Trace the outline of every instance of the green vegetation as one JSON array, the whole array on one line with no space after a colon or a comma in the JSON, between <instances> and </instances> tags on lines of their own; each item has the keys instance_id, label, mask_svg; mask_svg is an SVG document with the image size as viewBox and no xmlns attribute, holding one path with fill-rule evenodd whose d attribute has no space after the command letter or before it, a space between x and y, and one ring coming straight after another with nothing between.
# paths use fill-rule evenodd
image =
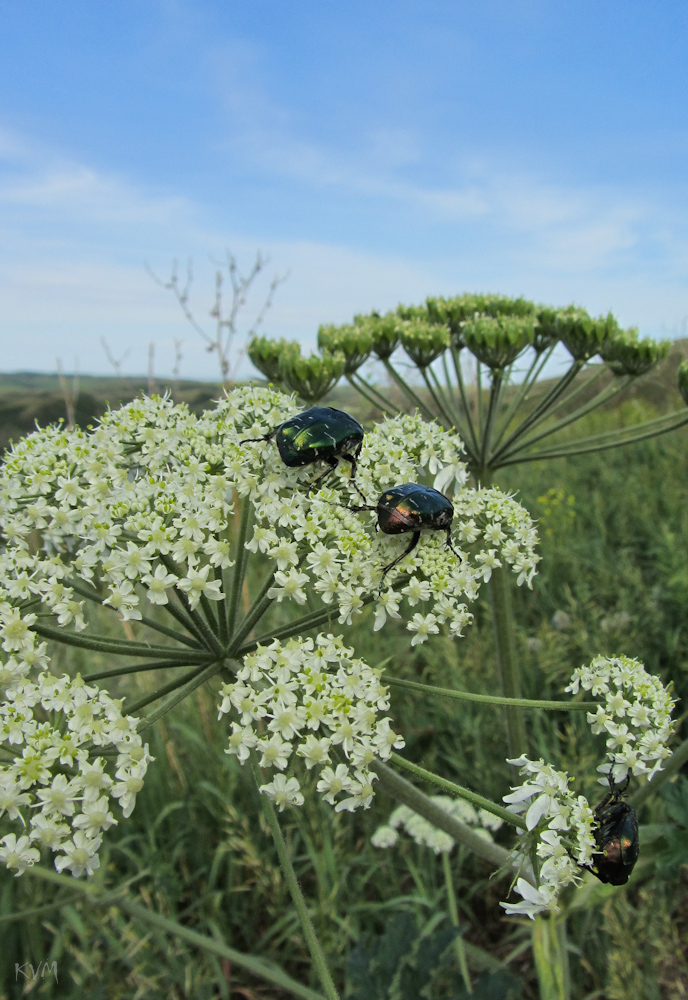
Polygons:
<instances>
[{"instance_id":1,"label":"green vegetation","mask_svg":"<svg viewBox=\"0 0 688 1000\"><path fill-rule=\"evenodd\" d=\"M126 900L139 906L128 909L113 898L96 905L70 888L40 881L28 871L19 879L0 873L0 917L4 935L0 958L0 997L120 998L281 998L290 995L223 958L173 936L141 915L142 907L243 952L273 960L296 980L320 991L249 770L224 753L227 726L217 722L215 692L203 687L150 732L151 751L155 757L131 819L109 832L95 883L114 888L128 882ZM673 680L684 715L688 701L688 451L685 430L602 453L518 465L497 472L494 484L517 492L540 524L542 563L532 591L515 592L516 647L524 697L558 699L573 669L597 653L636 656L666 681ZM316 796L282 815L282 827L323 951L339 984L347 983L353 1000L465 997L441 858L405 839L389 852L372 848L369 837L395 806L381 793L367 812L337 814ZM688 780L681 776L641 808L643 854L629 885L618 888L596 884L568 920L569 956L573 997L643 997L679 1000L688 984ZM392 689L392 716L406 740L408 758L498 802L515 778L505 763L504 730L493 706L428 698L398 687ZM505 886L476 858L460 847L449 858L474 997L538 997L529 920L505 919L498 905ZM347 639L369 663L393 662L395 676L439 686L494 693L497 684L488 597L475 606L476 622L459 642L441 636L411 650L408 631L393 623L373 636L369 610ZM599 757L581 713L528 712L530 752L589 780L579 788L595 801L603 794L590 780ZM673 380L682 343L619 404L612 403L582 419L574 433L586 435L646 420L682 403ZM0 416L4 441L65 414L56 378L26 375L0 378ZM146 388L145 384L83 378L86 419ZM56 667L89 675L111 664L103 654L57 646ZM179 396L200 409L218 390L202 383L182 383ZM337 389L327 399L366 419L372 413L350 389ZM136 676L142 697L166 680L156 671ZM103 609L98 628L123 638L123 626ZM60 983L44 967L56 960ZM497 839L509 846L512 833L503 829ZM25 963L44 970L35 979ZM687 736L685 720L675 743Z\"/></svg>"}]
</instances>

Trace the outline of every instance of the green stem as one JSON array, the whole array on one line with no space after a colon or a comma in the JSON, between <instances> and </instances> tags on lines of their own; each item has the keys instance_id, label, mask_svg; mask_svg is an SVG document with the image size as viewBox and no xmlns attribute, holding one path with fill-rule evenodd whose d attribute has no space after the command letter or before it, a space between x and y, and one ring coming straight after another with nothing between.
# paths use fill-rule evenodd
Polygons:
<instances>
[{"instance_id":1,"label":"green stem","mask_svg":"<svg viewBox=\"0 0 688 1000\"><path fill-rule=\"evenodd\" d=\"M227 613L226 608L222 607L218 609L217 620L219 642L222 648L226 649L229 643L229 637L227 617ZM220 582L220 588L225 596L225 604L227 599L227 592L224 585L225 581L224 571L217 567L214 571L214 579Z\"/></svg>"},{"instance_id":2,"label":"green stem","mask_svg":"<svg viewBox=\"0 0 688 1000\"><path fill-rule=\"evenodd\" d=\"M423 378L437 409L437 413L443 421L450 427L454 426L455 421L447 409L444 402L432 384L427 373L427 369L423 368L421 372Z\"/></svg>"},{"instance_id":3,"label":"green stem","mask_svg":"<svg viewBox=\"0 0 688 1000\"><path fill-rule=\"evenodd\" d=\"M265 816L273 838L283 872L313 961L326 996L330 1000L339 1000L339 995L331 977L304 898L284 840L274 806L270 798L259 792ZM252 754L251 761L257 789L261 786L261 774Z\"/></svg>"},{"instance_id":4,"label":"green stem","mask_svg":"<svg viewBox=\"0 0 688 1000\"><path fill-rule=\"evenodd\" d=\"M205 666L201 666L192 670L180 677L175 678L162 687L138 700L131 705L126 706L126 715L133 715L142 708L146 707L147 705L184 686L190 681L192 681L208 668Z\"/></svg>"},{"instance_id":5,"label":"green stem","mask_svg":"<svg viewBox=\"0 0 688 1000\"><path fill-rule=\"evenodd\" d=\"M480 452L482 452L483 429L484 425L483 420L483 404L482 381L482 368L480 360L476 357L476 379L477 401L477 433L478 441L481 442L480 448Z\"/></svg>"},{"instance_id":6,"label":"green stem","mask_svg":"<svg viewBox=\"0 0 688 1000\"><path fill-rule=\"evenodd\" d=\"M238 651L244 639L251 631L255 625L273 602L274 598L267 596L274 583L275 571L273 570L264 583L262 588L248 612L234 632L228 650L228 656L233 657L238 656Z\"/></svg>"},{"instance_id":7,"label":"green stem","mask_svg":"<svg viewBox=\"0 0 688 1000\"><path fill-rule=\"evenodd\" d=\"M464 823L446 813L429 798L412 784L385 764L376 760L370 766L370 770L377 774L379 787L397 801L407 806L430 822L434 826L446 832L457 842L462 844L479 857L491 864L498 872L510 877L515 867L510 852L499 845L486 840ZM520 874L529 881L533 881L532 874L526 870Z\"/></svg>"},{"instance_id":8,"label":"green stem","mask_svg":"<svg viewBox=\"0 0 688 1000\"><path fill-rule=\"evenodd\" d=\"M661 771L657 772L651 781L649 781L629 798L629 803L638 809L668 780L678 772L688 760L688 739L686 739L674 751Z\"/></svg>"},{"instance_id":9,"label":"green stem","mask_svg":"<svg viewBox=\"0 0 688 1000\"><path fill-rule=\"evenodd\" d=\"M489 396L487 412L483 434L481 450L481 468L484 469L487 464L487 458L489 450L493 422L499 399L502 384L503 374L499 369L492 372L492 378Z\"/></svg>"},{"instance_id":10,"label":"green stem","mask_svg":"<svg viewBox=\"0 0 688 1000\"><path fill-rule=\"evenodd\" d=\"M578 702L558 700L520 699L499 696L487 695L434 686L398 678L385 674L381 677L383 682L390 685L414 690L431 695L466 701L528 709L533 709L565 711L594 711L598 706L598 701Z\"/></svg>"},{"instance_id":11,"label":"green stem","mask_svg":"<svg viewBox=\"0 0 688 1000\"><path fill-rule=\"evenodd\" d=\"M178 661L164 660L151 663L137 664L125 667L121 667L90 674L82 675L82 680L86 682L96 681L113 677L159 669L166 669L184 667L189 666L188 661Z\"/></svg>"},{"instance_id":12,"label":"green stem","mask_svg":"<svg viewBox=\"0 0 688 1000\"><path fill-rule=\"evenodd\" d=\"M202 646L206 646L203 634L198 627L195 622L182 608L175 605L174 600L178 596L175 592L165 605L160 606L194 636L195 636L198 643Z\"/></svg>"},{"instance_id":13,"label":"green stem","mask_svg":"<svg viewBox=\"0 0 688 1000\"><path fill-rule=\"evenodd\" d=\"M533 955L538 978L540 1000L571 1000L571 988L566 933L565 916L556 916L552 915L539 915L535 917L532 933Z\"/></svg>"},{"instance_id":14,"label":"green stem","mask_svg":"<svg viewBox=\"0 0 688 1000\"><path fill-rule=\"evenodd\" d=\"M226 601L227 629L228 635L233 636L248 554L245 546L252 512L252 506L248 496L242 499L242 506L239 531L236 546L236 558L230 593Z\"/></svg>"},{"instance_id":15,"label":"green stem","mask_svg":"<svg viewBox=\"0 0 688 1000\"><path fill-rule=\"evenodd\" d=\"M500 461L502 454L508 450L539 418L542 414L549 410L556 400L574 379L583 366L583 362L575 361L564 375L534 408L532 412L520 424L500 447L496 449L492 457L493 466L501 465Z\"/></svg>"},{"instance_id":16,"label":"green stem","mask_svg":"<svg viewBox=\"0 0 688 1000\"><path fill-rule=\"evenodd\" d=\"M688 415L672 426L662 427L645 433L628 436L628 429L619 430L618 437L604 443L591 445L586 442L592 439L585 438L579 439L566 446L538 452L533 452L500 462L500 466L504 467L525 462L552 459L599 452L644 441L679 428L688 422Z\"/></svg>"},{"instance_id":17,"label":"green stem","mask_svg":"<svg viewBox=\"0 0 688 1000\"><path fill-rule=\"evenodd\" d=\"M575 422L610 400L613 396L617 395L625 389L631 378L622 383L615 382L599 393L596 397L564 417L547 427L539 433L533 436L521 439L516 448L505 453L504 458L526 449L539 441L556 433L565 427Z\"/></svg>"},{"instance_id":18,"label":"green stem","mask_svg":"<svg viewBox=\"0 0 688 1000\"><path fill-rule=\"evenodd\" d=\"M232 655L239 658L255 650L258 645L266 645L275 639L281 640L287 639L321 625L327 622L331 622L332 618L337 616L339 609L338 605L331 605L309 614L260 636L242 645ZM375 601L377 595L375 593L366 596L362 601L363 607Z\"/></svg>"},{"instance_id":19,"label":"green stem","mask_svg":"<svg viewBox=\"0 0 688 1000\"><path fill-rule=\"evenodd\" d=\"M460 353L452 345L451 349L452 357L464 411L466 415L467 424L470 434L470 449L468 440L466 442L467 449L472 452L476 462L478 454L478 441L465 389L460 359Z\"/></svg>"},{"instance_id":20,"label":"green stem","mask_svg":"<svg viewBox=\"0 0 688 1000\"><path fill-rule=\"evenodd\" d=\"M499 447L518 409L526 403L530 395L531 391L544 367L557 345L555 344L540 355L536 354L523 382L518 390L514 394L514 398L504 414L501 429L495 439L493 446L495 450Z\"/></svg>"},{"instance_id":21,"label":"green stem","mask_svg":"<svg viewBox=\"0 0 688 1000\"><path fill-rule=\"evenodd\" d=\"M176 651L173 647L139 643L128 640L119 640L98 636L87 637L79 634L37 623L30 627L38 636L63 644L94 651L112 653L118 655L130 656L134 655L153 658L162 655L169 657L173 656L186 662L197 662L207 659L207 652L200 650L198 652L183 650Z\"/></svg>"},{"instance_id":22,"label":"green stem","mask_svg":"<svg viewBox=\"0 0 688 1000\"><path fill-rule=\"evenodd\" d=\"M200 613L191 607L189 600L184 592L176 587L174 592L183 610L196 627L196 633L200 635L201 641L206 648L211 650L218 655L222 653L222 648L214 634L208 626ZM183 567L179 566L170 556L161 554L160 558L168 571L178 577L184 577Z\"/></svg>"},{"instance_id":23,"label":"green stem","mask_svg":"<svg viewBox=\"0 0 688 1000\"><path fill-rule=\"evenodd\" d=\"M449 855L448 851L442 851L442 860L449 911L452 924L456 929L460 927L457 902L453 884ZM455 948L461 973L467 992L472 995L472 986L466 958L466 954L462 934L458 934L455 940Z\"/></svg>"},{"instance_id":24,"label":"green stem","mask_svg":"<svg viewBox=\"0 0 688 1000\"><path fill-rule=\"evenodd\" d=\"M388 359L384 359L383 363L386 369L394 381L406 396L412 401L427 420L434 420L435 416L422 400L392 366Z\"/></svg>"},{"instance_id":25,"label":"green stem","mask_svg":"<svg viewBox=\"0 0 688 1000\"><path fill-rule=\"evenodd\" d=\"M524 819L500 805L466 788L440 776L392 752L390 761L418 777L452 794L469 802L474 806L489 812L519 829L526 830L526 824Z\"/></svg>"},{"instance_id":26,"label":"green stem","mask_svg":"<svg viewBox=\"0 0 688 1000\"><path fill-rule=\"evenodd\" d=\"M171 694L152 712L142 718L136 728L139 734L149 728L207 680L220 671L222 663L214 662L206 667L203 671L191 678L183 688L179 688Z\"/></svg>"},{"instance_id":27,"label":"green stem","mask_svg":"<svg viewBox=\"0 0 688 1000\"><path fill-rule=\"evenodd\" d=\"M508 571L502 566L493 569L489 582L496 653L501 692L504 697L512 699L521 699L520 673L513 650L513 627L510 602ZM510 705L505 708L508 754L509 758L515 758L527 751L527 741L523 714L521 709Z\"/></svg>"},{"instance_id":28,"label":"green stem","mask_svg":"<svg viewBox=\"0 0 688 1000\"><path fill-rule=\"evenodd\" d=\"M143 615L138 620L141 624L151 629L159 632L193 649L200 650L201 646L193 639L163 625ZM103 606L116 613L116 608L112 608L108 605L103 605L103 599L94 589L83 586L80 582L70 579L68 583L70 587L86 599L101 606Z\"/></svg>"},{"instance_id":29,"label":"green stem","mask_svg":"<svg viewBox=\"0 0 688 1000\"><path fill-rule=\"evenodd\" d=\"M153 926L194 946L213 953L273 985L305 1000L324 1000L322 995L297 982L277 966L250 955L246 955L213 938L201 934L124 897L108 892L103 892L88 883L34 865L27 869L27 873L41 879L81 893L94 906L115 906L140 921L143 927ZM60 904L69 905L71 897Z\"/></svg>"},{"instance_id":30,"label":"green stem","mask_svg":"<svg viewBox=\"0 0 688 1000\"><path fill-rule=\"evenodd\" d=\"M383 413L387 413L395 415L401 411L392 403L381 395L377 390L358 374L353 374L346 377L350 384L373 405L382 410Z\"/></svg>"}]
</instances>

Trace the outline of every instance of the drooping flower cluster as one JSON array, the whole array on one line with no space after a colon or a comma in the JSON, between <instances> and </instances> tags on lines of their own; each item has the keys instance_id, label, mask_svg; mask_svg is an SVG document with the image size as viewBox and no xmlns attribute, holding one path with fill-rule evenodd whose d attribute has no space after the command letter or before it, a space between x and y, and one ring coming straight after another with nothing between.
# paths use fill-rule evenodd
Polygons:
<instances>
[{"instance_id":1,"label":"drooping flower cluster","mask_svg":"<svg viewBox=\"0 0 688 1000\"><path fill-rule=\"evenodd\" d=\"M623 781L630 771L633 775L647 774L649 781L662 767L662 763L670 754L667 744L674 728L670 715L676 702L657 676L648 673L640 661L625 656L611 657L598 656L591 663L576 670L566 691L575 694L581 689L604 699L595 712L586 714L594 734L606 733L607 758L597 769L603 774L599 781L605 785L610 774L616 784Z\"/></svg>"},{"instance_id":2,"label":"drooping flower cluster","mask_svg":"<svg viewBox=\"0 0 688 1000\"><path fill-rule=\"evenodd\" d=\"M671 715L675 702L660 680L647 672L640 661L623 656L609 657L598 656L588 665L575 670L566 691L576 695L581 688L604 700L597 710L586 715L593 733L608 733L606 759L598 768L603 784L623 782L630 770L634 775L646 774L649 781L670 754L667 742L673 730ZM524 812L528 832L517 853L525 864L535 837L537 858L544 859L539 871L537 888L520 877L515 888L524 898L522 903L501 905L510 913L524 913L530 916L545 909L557 910L557 896L563 887L580 879L579 865L588 866L595 849L594 833L597 823L593 811L583 795L575 796L569 787L571 780L565 772L556 770L542 760L534 762L523 756L509 762L519 767L527 780L503 799L517 812Z\"/></svg>"},{"instance_id":3,"label":"drooping flower cluster","mask_svg":"<svg viewBox=\"0 0 688 1000\"><path fill-rule=\"evenodd\" d=\"M437 854L451 851L455 843L452 837L406 806L402 805L394 810L390 816L387 824L378 827L371 839L371 843L378 848L388 848L394 846L399 838L398 829L403 829L419 846L428 846ZM431 801L449 815L475 828L475 832L486 840L492 841L492 831L498 830L504 821L484 809L476 809L467 801L442 795L429 797Z\"/></svg>"},{"instance_id":4,"label":"drooping flower cluster","mask_svg":"<svg viewBox=\"0 0 688 1000\"><path fill-rule=\"evenodd\" d=\"M246 657L235 682L223 685L218 715L229 714L232 728L227 753L235 755L242 764L255 749L260 766L285 772L293 758L301 758L307 769L319 768L318 789L337 811L367 808L372 800L374 776L367 769L374 759L388 759L393 748L403 748L404 740L391 729L389 718L379 716L389 708L389 691L380 681L381 673L353 655L353 650L344 646L342 638L321 634L314 639L292 639L283 644L276 640ZM275 800L279 807L304 803L298 779L278 774L260 790Z\"/></svg>"},{"instance_id":5,"label":"drooping flower cluster","mask_svg":"<svg viewBox=\"0 0 688 1000\"><path fill-rule=\"evenodd\" d=\"M503 798L517 814L525 812L525 820L528 832L517 854L523 863L528 861L533 835L537 838L536 855L542 862L539 868L537 889L521 877L516 884L516 891L525 898L521 903L500 903L509 914L525 914L532 918L543 910L557 910L557 898L563 887L581 880L580 865L588 865L595 850L594 830L595 818L587 799L582 795L576 796L570 788L571 779L565 772L556 770L542 759L533 762L524 755L508 762L520 768L520 773L527 776L526 781Z\"/></svg>"},{"instance_id":6,"label":"drooping flower cluster","mask_svg":"<svg viewBox=\"0 0 688 1000\"><path fill-rule=\"evenodd\" d=\"M19 837L11 832L0 841L0 859L18 874L39 859L39 847L54 852L57 871L68 870L75 876L92 873L99 865L98 851L105 831L118 822L110 809L118 803L122 816L130 817L151 757L136 731L137 719L122 714L121 703L93 684L86 684L80 677L54 676L45 670L35 682L23 680L9 687L0 706L0 814L27 833ZM115 748L114 756L100 756L98 749ZM3 673L14 680L17 672L6 664Z\"/></svg>"}]
</instances>

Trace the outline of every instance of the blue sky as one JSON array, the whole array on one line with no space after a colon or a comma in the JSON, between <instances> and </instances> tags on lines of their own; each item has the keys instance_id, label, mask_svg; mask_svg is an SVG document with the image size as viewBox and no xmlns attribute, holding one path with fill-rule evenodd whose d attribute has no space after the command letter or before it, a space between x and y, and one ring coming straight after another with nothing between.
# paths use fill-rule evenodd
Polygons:
<instances>
[{"instance_id":1,"label":"blue sky","mask_svg":"<svg viewBox=\"0 0 688 1000\"><path fill-rule=\"evenodd\" d=\"M484 0L480 3L335 0L110 0L107 4L69 0L0 1L0 332L3 370L54 370L56 357L84 372L107 372L102 336L117 355L129 351L124 370L144 372L149 341L155 341L157 372L170 374L175 337L184 340L183 376L214 377L214 363L173 302L145 273L146 262L165 277L174 258L195 261L191 308L205 323L216 259L229 247L247 268L259 247L272 261L245 314L249 322L273 273L289 274L267 319L266 332L313 343L319 322L345 322L355 313L472 289L518 294L559 305L574 301L597 313L612 308L624 324L638 324L647 336L685 335L688 314L687 7L667 2Z\"/></svg>"}]
</instances>

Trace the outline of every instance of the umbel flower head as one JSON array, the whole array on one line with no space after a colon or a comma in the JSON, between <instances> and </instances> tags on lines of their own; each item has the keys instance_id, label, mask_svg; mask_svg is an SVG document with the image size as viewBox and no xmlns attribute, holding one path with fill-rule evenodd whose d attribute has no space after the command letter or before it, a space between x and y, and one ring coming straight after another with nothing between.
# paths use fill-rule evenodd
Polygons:
<instances>
[{"instance_id":1,"label":"umbel flower head","mask_svg":"<svg viewBox=\"0 0 688 1000\"><path fill-rule=\"evenodd\" d=\"M196 415L165 397L142 398L106 414L99 425L87 431L56 426L39 430L14 445L0 470L0 681L9 705L20 699L27 685L41 685L49 667L45 644L40 640L67 641L129 657L154 651L149 630L136 645L114 642L112 634L94 635L98 627L89 610L97 605L130 625L126 627L158 629L155 648L178 664L220 673L231 688L234 683L249 687L273 724L275 739L290 745L299 758L315 740L330 741L341 757L323 763L321 782L333 775L326 798L341 779L334 798L339 808L368 804L368 795L353 788L365 768L370 745L384 756L384 720L373 719L368 698L380 680L333 636L274 645L268 626L259 621L271 608L280 605L280 638L287 639L304 631L296 621L292 633L283 621L305 614L301 609L310 593L333 620L347 626L371 603L380 629L388 618L404 619L416 645L443 628L458 636L471 619L467 604L496 567L510 566L519 583L531 585L538 561L537 536L528 513L510 496L496 489L468 489L461 439L415 416L400 416L381 423L367 434L359 457L357 484L373 504L389 485L426 481L454 496L453 544L461 560L430 530L422 533L420 544L385 577L385 591L377 593L383 568L402 552L408 539L377 532L375 513L348 510L359 502L345 462L331 476L325 488L312 492L310 483L323 470L310 467L286 468L273 442L247 442L262 437L298 411L294 399L270 388L240 388L226 395L214 409ZM313 693L306 688L307 669L323 671L327 707L319 731L297 728ZM70 720L75 705L85 715L91 705L96 719L105 711L101 697L108 697L87 680L79 696L70 685L60 708ZM292 775L277 774L270 789L278 804L298 803ZM243 618L239 600L250 561L250 579L262 575L265 585ZM87 828L78 827L67 853L73 870L90 870L82 861ZM282 656L293 656L297 663L290 694L279 694L276 685L283 684ZM346 680L351 705L327 703L333 697L332 675ZM26 749L26 731L13 725L8 715L6 738L19 752ZM278 707L296 697L295 727L279 726ZM322 670L322 643L337 651L329 669ZM33 795L53 780L46 771L39 771ZM11 858L27 856L17 846L7 847ZM354 731L350 741L340 733L345 721ZM232 718L231 749L238 725L250 725ZM92 763L96 749L79 744ZM249 637L258 630L261 649ZM131 796L121 804L130 812Z\"/></svg>"},{"instance_id":2,"label":"umbel flower head","mask_svg":"<svg viewBox=\"0 0 688 1000\"><path fill-rule=\"evenodd\" d=\"M247 656L235 682L223 685L218 715L230 714L232 729L227 753L237 756L242 764L255 749L262 767L285 771L293 757L301 758L306 769L318 768L318 792L339 811L367 807L372 800L374 775L369 772L369 764L376 759L389 759L393 748L403 748L404 740L391 729L389 718L379 718L379 712L389 708L388 690L380 681L381 673L353 656L353 649L344 647L341 637L318 635L316 639L291 639L284 645L277 640ZM259 790L275 800L281 810L286 806L304 803L297 778L278 775Z\"/></svg>"},{"instance_id":3,"label":"umbel flower head","mask_svg":"<svg viewBox=\"0 0 688 1000\"><path fill-rule=\"evenodd\" d=\"M136 730L137 719L124 715L119 702L93 684L86 685L80 677L54 676L48 672L44 649L40 654L47 668L34 681L22 680L8 689L0 708L0 738L6 754L0 769L0 814L26 836L6 835L1 842L0 857L17 875L40 858L38 847L54 853L57 871L68 870L75 876L92 873L99 865L98 851L105 831L118 822L111 809L126 818L131 815L151 757ZM115 748L116 756L102 756L98 750Z\"/></svg>"}]
</instances>

